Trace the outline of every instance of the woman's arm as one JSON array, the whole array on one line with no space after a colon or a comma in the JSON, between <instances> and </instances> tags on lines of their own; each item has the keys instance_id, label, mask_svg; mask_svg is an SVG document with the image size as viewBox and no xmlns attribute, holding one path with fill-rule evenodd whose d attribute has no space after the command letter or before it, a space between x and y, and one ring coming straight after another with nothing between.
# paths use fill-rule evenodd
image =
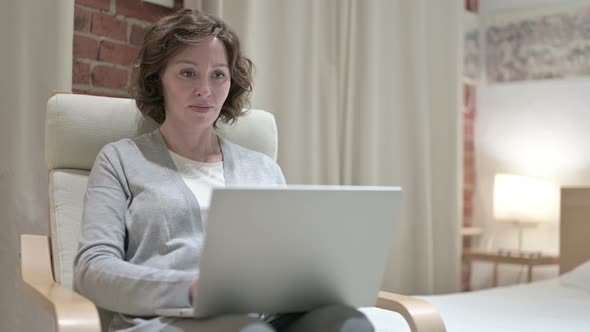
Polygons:
<instances>
[{"instance_id":1,"label":"woman's arm","mask_svg":"<svg viewBox=\"0 0 590 332\"><path fill-rule=\"evenodd\" d=\"M125 216L127 212L128 202L131 195L127 188L126 180L116 151L108 144L98 156L89 178L80 236L79 249L74 262L74 276L75 288L82 294L90 299L98 306L112 311L139 316L153 316L157 308L189 307L187 292L195 273L160 269L136 265L125 261L125 245L126 237Z\"/></svg>"}]
</instances>

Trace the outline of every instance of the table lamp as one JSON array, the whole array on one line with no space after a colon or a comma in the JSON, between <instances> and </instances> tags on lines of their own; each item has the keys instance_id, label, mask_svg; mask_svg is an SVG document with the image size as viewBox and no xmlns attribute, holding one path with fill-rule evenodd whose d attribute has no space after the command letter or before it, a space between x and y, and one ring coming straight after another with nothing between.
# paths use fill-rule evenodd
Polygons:
<instances>
[{"instance_id":1,"label":"table lamp","mask_svg":"<svg viewBox=\"0 0 590 332\"><path fill-rule=\"evenodd\" d=\"M494 217L497 221L514 223L518 228L518 251L522 254L523 228L529 226L535 226L541 223L546 223L557 222L559 215L560 188L552 183L522 176L507 174L496 174L494 182L493 209Z\"/></svg>"}]
</instances>

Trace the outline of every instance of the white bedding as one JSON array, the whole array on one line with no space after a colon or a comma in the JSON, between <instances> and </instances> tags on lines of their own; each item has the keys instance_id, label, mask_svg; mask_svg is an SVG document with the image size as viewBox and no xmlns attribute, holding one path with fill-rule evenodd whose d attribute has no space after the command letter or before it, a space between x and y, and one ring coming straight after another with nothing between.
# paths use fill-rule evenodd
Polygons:
<instances>
[{"instance_id":1,"label":"white bedding","mask_svg":"<svg viewBox=\"0 0 590 332\"><path fill-rule=\"evenodd\" d=\"M431 302L439 311L444 321L448 332L468 332L531 331L540 332L569 331L573 332L582 331L590 331L590 291L561 285L559 278L555 279L526 284L457 294L419 297ZM409 327L400 315L386 310L375 308L362 308L361 310L369 317L378 332L409 331Z\"/></svg>"}]
</instances>

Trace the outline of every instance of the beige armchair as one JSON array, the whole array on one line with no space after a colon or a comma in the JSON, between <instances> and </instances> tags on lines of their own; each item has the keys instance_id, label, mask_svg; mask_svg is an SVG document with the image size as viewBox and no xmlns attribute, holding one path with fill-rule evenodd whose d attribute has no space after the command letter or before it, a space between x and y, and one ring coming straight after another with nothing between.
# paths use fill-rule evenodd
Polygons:
<instances>
[{"instance_id":1,"label":"beige armchair","mask_svg":"<svg viewBox=\"0 0 590 332\"><path fill-rule=\"evenodd\" d=\"M96 307L91 301L72 291L73 261L76 250L84 196L89 172L99 151L105 144L126 137L132 137L156 128L157 124L141 116L131 99L112 98L69 94L57 94L48 101L46 125L46 159L49 171L50 227L50 236L21 235L21 270L23 284L35 302L47 309L55 317L56 331L97 331L106 330L107 318L100 316ZM227 126L220 128L220 135L241 145L266 154L276 160L277 154L277 128L273 115L264 111L254 110L231 127ZM398 312L406 319L412 331L445 331L441 317L431 305L419 299L388 293L380 292L376 306Z\"/></svg>"}]
</instances>

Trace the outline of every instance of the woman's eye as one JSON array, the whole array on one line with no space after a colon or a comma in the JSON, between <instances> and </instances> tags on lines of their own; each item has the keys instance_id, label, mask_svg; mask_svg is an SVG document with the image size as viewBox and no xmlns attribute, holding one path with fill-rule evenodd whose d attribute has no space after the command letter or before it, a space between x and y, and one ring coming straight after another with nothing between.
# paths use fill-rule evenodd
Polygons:
<instances>
[{"instance_id":1,"label":"woman's eye","mask_svg":"<svg viewBox=\"0 0 590 332\"><path fill-rule=\"evenodd\" d=\"M188 78L191 78L195 76L196 75L193 71L187 70L181 72L181 76Z\"/></svg>"},{"instance_id":2,"label":"woman's eye","mask_svg":"<svg viewBox=\"0 0 590 332\"><path fill-rule=\"evenodd\" d=\"M221 72L217 72L213 74L213 77L217 79L220 79L225 78L226 74L225 76L225 73Z\"/></svg>"}]
</instances>

